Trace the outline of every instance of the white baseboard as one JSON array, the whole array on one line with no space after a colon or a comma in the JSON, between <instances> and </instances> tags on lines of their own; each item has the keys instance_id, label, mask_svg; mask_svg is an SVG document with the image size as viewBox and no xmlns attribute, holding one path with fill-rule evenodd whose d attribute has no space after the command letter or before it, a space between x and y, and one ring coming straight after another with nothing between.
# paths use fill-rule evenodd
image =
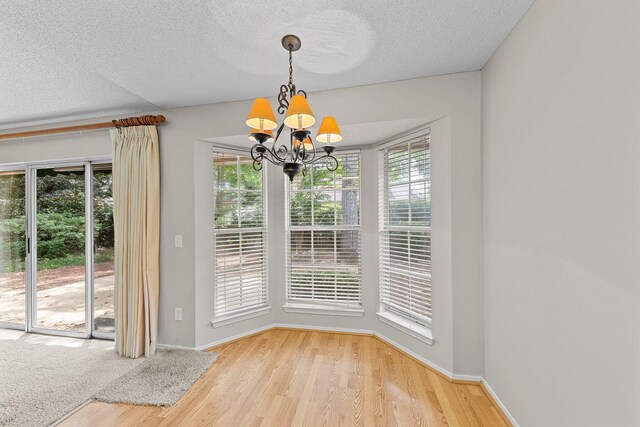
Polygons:
<instances>
[{"instance_id":1,"label":"white baseboard","mask_svg":"<svg viewBox=\"0 0 640 427\"><path fill-rule=\"evenodd\" d=\"M190 350L194 350L194 348L192 347L181 346L166 344L157 344L157 349L171 349Z\"/></svg>"},{"instance_id":2,"label":"white baseboard","mask_svg":"<svg viewBox=\"0 0 640 427\"><path fill-rule=\"evenodd\" d=\"M374 331L370 330L347 328L332 327L316 326L305 325L283 324L277 323L271 326L278 328L288 328L292 329L313 330L332 332L337 332L359 334L370 335L374 335Z\"/></svg>"},{"instance_id":3,"label":"white baseboard","mask_svg":"<svg viewBox=\"0 0 640 427\"><path fill-rule=\"evenodd\" d=\"M491 396L495 402L496 402L500 409L512 424L515 427L519 427L519 425L515 419L501 400L485 379L483 377L482 382L485 389Z\"/></svg>"},{"instance_id":4,"label":"white baseboard","mask_svg":"<svg viewBox=\"0 0 640 427\"><path fill-rule=\"evenodd\" d=\"M269 324L252 330L246 331L242 333L228 337L196 347L195 349L201 351L213 347L248 336L271 329L275 326L273 324Z\"/></svg>"},{"instance_id":5,"label":"white baseboard","mask_svg":"<svg viewBox=\"0 0 640 427\"><path fill-rule=\"evenodd\" d=\"M378 332L374 332L374 335L381 340L395 347L423 363L431 368L436 371L453 380L453 374L445 369L434 363L424 357L402 345L401 345Z\"/></svg>"},{"instance_id":6,"label":"white baseboard","mask_svg":"<svg viewBox=\"0 0 640 427\"><path fill-rule=\"evenodd\" d=\"M480 383L483 381L483 377L480 376L468 375L453 374L452 379L454 380L463 381L467 381Z\"/></svg>"}]
</instances>

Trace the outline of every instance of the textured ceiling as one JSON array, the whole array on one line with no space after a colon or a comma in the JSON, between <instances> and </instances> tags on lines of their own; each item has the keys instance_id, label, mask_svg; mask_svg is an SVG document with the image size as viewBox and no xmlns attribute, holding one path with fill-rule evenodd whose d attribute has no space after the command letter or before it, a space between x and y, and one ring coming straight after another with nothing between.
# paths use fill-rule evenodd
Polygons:
<instances>
[{"instance_id":1,"label":"textured ceiling","mask_svg":"<svg viewBox=\"0 0 640 427\"><path fill-rule=\"evenodd\" d=\"M299 88L314 91L480 69L529 6L533 0L381 0L358 1L338 0L183 0L46 0L34 1L4 0L0 17L0 127L31 123L247 99L259 96L275 96L279 86L287 80L287 55L280 45L282 34L295 33L302 38L302 50L294 54L294 79Z\"/></svg>"}]
</instances>

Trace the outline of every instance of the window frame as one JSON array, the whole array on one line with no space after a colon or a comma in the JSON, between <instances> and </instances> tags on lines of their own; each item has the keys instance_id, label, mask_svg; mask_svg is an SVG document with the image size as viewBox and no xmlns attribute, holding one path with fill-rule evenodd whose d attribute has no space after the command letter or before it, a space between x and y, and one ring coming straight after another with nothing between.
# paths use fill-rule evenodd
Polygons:
<instances>
[{"instance_id":1,"label":"window frame","mask_svg":"<svg viewBox=\"0 0 640 427\"><path fill-rule=\"evenodd\" d=\"M268 251L270 238L268 230L269 217L268 212L268 167L263 166L261 170L262 176L262 203L263 214L262 227L245 227L217 229L215 225L216 210L215 199L216 186L215 181L215 155L219 154L243 157L251 160L250 156L244 151L226 147L214 146L211 151L212 155L212 198L212 216L213 222L212 227L213 249L213 318L211 322L213 327L220 327L266 314L271 311L269 285L269 272ZM263 286L265 298L259 305L242 310L220 315L217 311L218 296L217 287L217 235L233 234L233 230L238 230L237 233L254 233L261 232L263 236L262 246L263 250ZM242 193L241 189L237 188L238 197Z\"/></svg>"},{"instance_id":2,"label":"window frame","mask_svg":"<svg viewBox=\"0 0 640 427\"><path fill-rule=\"evenodd\" d=\"M334 155L339 156L354 154L358 156L358 225L335 225L317 224L309 225L291 225L291 185L288 179L284 179L285 203L285 303L282 310L291 313L316 314L322 315L360 317L364 315L362 294L363 290L362 275L362 260L363 256L362 249L362 154L360 149L347 149L334 152ZM291 262L290 251L292 231L314 231L318 232L325 231L356 231L358 235L359 252L358 263L358 304L347 305L337 305L330 302L325 303L315 300L306 301L297 299L290 299L290 272ZM321 192L327 189L312 187L308 189L302 189L301 192ZM315 218L315 210L310 211L311 218ZM337 190L334 179L332 190Z\"/></svg>"},{"instance_id":3,"label":"window frame","mask_svg":"<svg viewBox=\"0 0 640 427\"><path fill-rule=\"evenodd\" d=\"M428 246L430 254L434 253L431 241L432 223L428 226L401 226L388 225L385 209L389 204L388 195L388 174L385 159L389 151L399 146L420 142L427 138L429 146L429 168L430 172L432 164L431 133L429 128L424 128L379 145L378 150L378 195L379 199L378 208L378 240L379 244L378 265L378 289L379 309L376 314L380 321L430 345L434 342L432 333L433 315L426 321L403 311L384 302L383 295L385 288L383 281L383 252L385 237L389 232L400 231L428 232L430 241ZM428 279L431 288L433 275L432 270ZM429 297L429 302L433 307L433 295ZM432 183L431 172L428 180L430 188ZM410 170L408 181L410 192L411 176ZM430 216L432 210L430 205Z\"/></svg>"}]
</instances>

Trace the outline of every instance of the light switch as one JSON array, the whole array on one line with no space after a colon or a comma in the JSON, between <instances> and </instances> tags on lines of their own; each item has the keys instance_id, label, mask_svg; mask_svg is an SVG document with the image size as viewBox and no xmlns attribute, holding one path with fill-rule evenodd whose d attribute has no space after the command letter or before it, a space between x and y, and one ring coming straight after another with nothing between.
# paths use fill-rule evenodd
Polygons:
<instances>
[{"instance_id":1,"label":"light switch","mask_svg":"<svg viewBox=\"0 0 640 427\"><path fill-rule=\"evenodd\" d=\"M182 321L182 308L175 308L175 315L174 317L176 321Z\"/></svg>"},{"instance_id":2,"label":"light switch","mask_svg":"<svg viewBox=\"0 0 640 427\"><path fill-rule=\"evenodd\" d=\"M183 236L181 235L175 235L175 247L178 248L182 248L183 246Z\"/></svg>"}]
</instances>

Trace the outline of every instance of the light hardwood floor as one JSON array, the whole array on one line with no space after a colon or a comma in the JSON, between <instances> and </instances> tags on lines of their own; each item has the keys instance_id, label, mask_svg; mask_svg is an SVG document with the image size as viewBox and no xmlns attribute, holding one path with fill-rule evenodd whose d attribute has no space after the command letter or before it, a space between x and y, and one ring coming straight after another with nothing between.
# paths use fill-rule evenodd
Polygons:
<instances>
[{"instance_id":1,"label":"light hardwood floor","mask_svg":"<svg viewBox=\"0 0 640 427\"><path fill-rule=\"evenodd\" d=\"M501 414L479 385L455 384L392 347L373 337L339 333L274 329L211 349L220 357L175 406L165 408L99 403L90 403L64 421L62 426L234 426L481 426L506 426Z\"/></svg>"}]
</instances>

